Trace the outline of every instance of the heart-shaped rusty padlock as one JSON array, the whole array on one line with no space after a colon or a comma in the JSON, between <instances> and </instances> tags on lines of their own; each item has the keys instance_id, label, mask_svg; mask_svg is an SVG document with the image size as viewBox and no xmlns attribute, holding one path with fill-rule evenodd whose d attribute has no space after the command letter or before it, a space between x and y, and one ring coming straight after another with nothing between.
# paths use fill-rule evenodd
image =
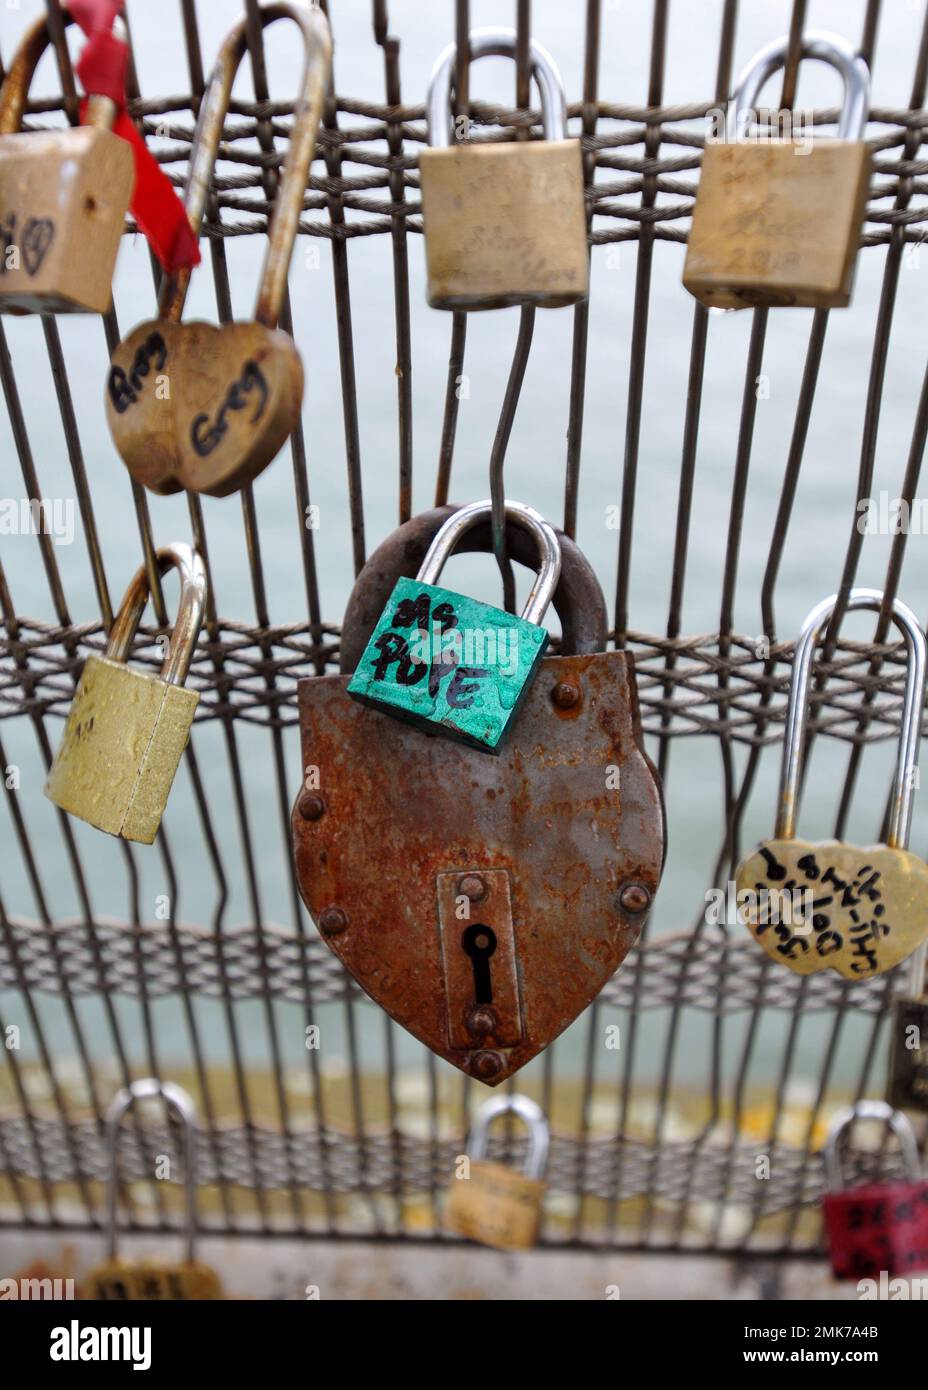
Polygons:
<instances>
[{"instance_id":1,"label":"heart-shaped rusty padlock","mask_svg":"<svg viewBox=\"0 0 928 1390\"><path fill-rule=\"evenodd\" d=\"M740 916L768 955L804 976L830 967L849 980L865 979L890 970L911 954L928 935L928 864L907 850L926 683L926 639L916 617L907 606L896 599L890 611L906 642L908 669L886 843L861 847L835 840L813 843L795 839L802 759L806 740L809 689L815 648L837 604L835 595L819 604L807 617L796 645L788 708L777 820L773 839L763 843L737 868L736 885ZM851 590L846 608L882 610L883 594L872 589Z\"/></svg>"},{"instance_id":2,"label":"heart-shaped rusty padlock","mask_svg":"<svg viewBox=\"0 0 928 1390\"><path fill-rule=\"evenodd\" d=\"M314 5L275 2L259 9L262 25L287 17L299 25L306 54L289 144L270 227L254 320L222 324L180 321L190 276L187 268L165 277L159 297L158 318L138 325L113 352L106 390L107 420L118 452L136 480L160 494L186 489L222 497L252 481L274 458L298 422L303 396L303 365L292 338L277 326L329 75L332 43L325 15ZM233 82L248 42L244 19L227 36L201 104L185 192L185 205L191 228L199 235Z\"/></svg>"},{"instance_id":3,"label":"heart-shaped rusty padlock","mask_svg":"<svg viewBox=\"0 0 928 1390\"><path fill-rule=\"evenodd\" d=\"M642 747L632 655L623 651L606 652L606 605L594 573L573 541L560 534L561 574L552 600L562 625L561 655L542 657L496 756L403 721L350 697L347 686L399 577L413 578L448 547L457 508L444 506L417 516L394 532L367 561L350 596L342 631L341 675L303 679L298 687L304 776L292 817L295 864L301 895L327 943L365 991L396 1020L445 1060L492 1086L514 1073L558 1036L597 995L637 939L659 880L666 845L660 779ZM513 558L532 567L546 529L532 510L507 502L507 544ZM459 548L492 553L489 503L475 508Z\"/></svg>"}]
</instances>

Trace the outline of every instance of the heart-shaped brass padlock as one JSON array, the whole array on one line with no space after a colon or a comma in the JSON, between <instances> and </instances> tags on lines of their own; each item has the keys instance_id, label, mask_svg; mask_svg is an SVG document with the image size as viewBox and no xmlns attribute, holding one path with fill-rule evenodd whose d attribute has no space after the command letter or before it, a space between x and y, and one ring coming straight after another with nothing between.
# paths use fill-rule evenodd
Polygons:
<instances>
[{"instance_id":1,"label":"heart-shaped brass padlock","mask_svg":"<svg viewBox=\"0 0 928 1390\"><path fill-rule=\"evenodd\" d=\"M115 446L135 479L157 493L171 493L183 488L222 497L252 481L271 462L299 421L303 391L303 368L293 340L277 327L330 70L331 40L327 21L320 8L283 1L257 8L263 25L285 16L299 25L306 53L299 96L271 223L254 320L215 325L180 321L190 276L187 268L165 276L159 296L158 317L140 325L114 350L107 382L105 411ZM185 208L192 230L199 236L235 73L247 46L246 21L242 19L226 37L200 108L185 192Z\"/></svg>"},{"instance_id":2,"label":"heart-shaped brass padlock","mask_svg":"<svg viewBox=\"0 0 928 1390\"><path fill-rule=\"evenodd\" d=\"M292 339L282 331L251 320L218 326L202 321L181 322L151 321L138 326L114 351L108 380L107 418L118 451L135 479L158 492L175 491L182 487L220 497L241 487L271 463L299 420L303 391L303 366Z\"/></svg>"},{"instance_id":3,"label":"heart-shaped brass padlock","mask_svg":"<svg viewBox=\"0 0 928 1390\"><path fill-rule=\"evenodd\" d=\"M638 936L659 881L666 843L659 777L642 749L632 655L605 651L606 607L595 576L574 543L561 536L561 573L553 601L562 623L562 655L542 659L503 744L494 756L408 724L348 696L348 683L398 577L416 575L430 545L455 509L445 506L403 524L370 558L353 589L342 630L342 675L304 679L298 685L304 779L292 817L296 873L302 895L325 940L365 991L393 1017L441 1057L490 1085L501 1083L543 1049L579 1015L618 968ZM509 553L524 564L537 563L532 540L510 510L507 531ZM460 548L493 551L488 517L465 533Z\"/></svg>"},{"instance_id":4,"label":"heart-shaped brass padlock","mask_svg":"<svg viewBox=\"0 0 928 1390\"><path fill-rule=\"evenodd\" d=\"M785 737L779 808L775 838L762 844L739 865L735 880L740 917L767 954L803 976L829 967L848 979L864 979L888 971L910 955L928 935L928 864L906 849L911 815L911 793L917 761L926 680L926 639L913 612L897 600L892 607L892 617L905 636L908 658L906 692L887 843L863 847L835 840L811 843L794 839L802 757L806 738L808 695L814 649L836 605L834 596L818 605L806 619L796 646ZM848 609L882 608L883 595L876 590L851 590Z\"/></svg>"}]
</instances>

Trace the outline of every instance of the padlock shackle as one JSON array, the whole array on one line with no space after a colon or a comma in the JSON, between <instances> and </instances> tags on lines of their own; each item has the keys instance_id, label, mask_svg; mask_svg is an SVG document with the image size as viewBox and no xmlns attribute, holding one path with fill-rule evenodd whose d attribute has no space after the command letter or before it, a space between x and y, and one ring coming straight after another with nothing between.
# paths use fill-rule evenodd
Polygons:
<instances>
[{"instance_id":1,"label":"padlock shackle","mask_svg":"<svg viewBox=\"0 0 928 1390\"><path fill-rule=\"evenodd\" d=\"M841 35L823 31L810 31L804 36L801 46L801 57L815 59L828 63L838 71L844 82L845 94L837 131L837 139L859 141L863 137L869 112L870 90L870 74L868 64ZM727 137L730 142L737 139L743 111L756 111L756 102L760 91L771 76L786 65L789 49L789 36L784 36L761 49L750 61L740 74L728 108L727 123Z\"/></svg>"},{"instance_id":2,"label":"padlock shackle","mask_svg":"<svg viewBox=\"0 0 928 1390\"><path fill-rule=\"evenodd\" d=\"M0 90L0 134L14 134L21 131L28 92L36 69L40 60L52 40L46 17L35 22L26 32L13 58ZM110 98L88 92L87 125L111 130L117 113L116 104ZM113 32L124 36L126 32L123 20L117 16ZM65 28L73 23L73 18L67 10L62 10L62 21Z\"/></svg>"},{"instance_id":3,"label":"padlock shackle","mask_svg":"<svg viewBox=\"0 0 928 1390\"><path fill-rule=\"evenodd\" d=\"M893 1109L887 1102L880 1100L861 1100L850 1106L839 1110L833 1118L824 1147L824 1156L827 1188L832 1192L843 1191L843 1177L838 1145L841 1134L857 1119L869 1119L886 1122L890 1125L899 1140L904 1163L910 1180L917 1181L921 1175L921 1164L918 1145L914 1130L908 1118L903 1112Z\"/></svg>"},{"instance_id":4,"label":"padlock shackle","mask_svg":"<svg viewBox=\"0 0 928 1390\"><path fill-rule=\"evenodd\" d=\"M545 141L559 141L566 138L566 99L561 74L551 54L534 39L529 40L529 67L539 90ZM453 42L441 52L430 75L426 104L428 142L430 147L447 148L453 144L452 112L451 107L452 81L457 59L457 46ZM486 56L503 56L515 59L517 50L517 35L515 30L501 27L471 29L469 36L469 57L472 62Z\"/></svg>"},{"instance_id":5,"label":"padlock shackle","mask_svg":"<svg viewBox=\"0 0 928 1390\"><path fill-rule=\"evenodd\" d=\"M288 273L329 81L332 45L327 19L316 3L308 4L291 0L259 6L258 13L262 29L278 19L289 18L299 26L304 46L304 61L288 146L268 230L268 237L253 320L271 329L277 326L286 288ZM185 209L192 232L199 238L235 77L248 46L248 21L245 17L229 32L222 45L199 108L184 193ZM161 319L177 322L181 317L192 270L188 267L165 277L159 294L158 313Z\"/></svg>"},{"instance_id":6,"label":"padlock shackle","mask_svg":"<svg viewBox=\"0 0 928 1390\"><path fill-rule=\"evenodd\" d=\"M924 704L928 643L916 616L908 606L897 599L893 601L890 617L903 634L907 651L907 673L898 754L894 778L887 844L890 848L907 848L912 808L911 768L916 768ZM794 839L808 720L808 700L815 649L835 609L838 595L833 595L817 605L805 619L795 648L786 723L775 839ZM846 607L850 611L869 609L882 612L884 596L881 591L862 588L851 590Z\"/></svg>"},{"instance_id":7,"label":"padlock shackle","mask_svg":"<svg viewBox=\"0 0 928 1390\"><path fill-rule=\"evenodd\" d=\"M515 1114L524 1122L529 1132L529 1146L523 1171L525 1177L534 1180L542 1178L546 1169L549 1146L549 1127L543 1111L535 1101L520 1094L493 1097L478 1108L472 1120L465 1147L467 1156L478 1161L483 1160L487 1154L490 1124L498 1117L508 1113Z\"/></svg>"},{"instance_id":8,"label":"padlock shackle","mask_svg":"<svg viewBox=\"0 0 928 1390\"><path fill-rule=\"evenodd\" d=\"M519 525L533 536L539 551L540 565L521 615L524 620L537 625L541 624L559 582L561 566L560 544L555 531L536 510L525 504L508 500L504 504L506 519ZM460 537L479 522L492 515L492 502L487 500L467 504L456 511L443 523L431 543L416 577L418 582L436 584Z\"/></svg>"},{"instance_id":9,"label":"padlock shackle","mask_svg":"<svg viewBox=\"0 0 928 1390\"><path fill-rule=\"evenodd\" d=\"M177 1116L182 1125L185 1198L185 1231L186 1261L194 1261L197 1222L196 1151L195 1136L197 1125L196 1107L190 1095L178 1085L153 1078L145 1078L132 1082L130 1086L119 1090L108 1107L105 1116L106 1139L109 1162L107 1193L107 1250L110 1261L117 1259L117 1230L118 1142L122 1119L135 1101L157 1098L163 1099L169 1111Z\"/></svg>"},{"instance_id":10,"label":"padlock shackle","mask_svg":"<svg viewBox=\"0 0 928 1390\"><path fill-rule=\"evenodd\" d=\"M179 570L181 586L180 599L168 653L161 669L161 679L169 684L184 685L206 611L207 581L205 564L197 551L184 543L173 543L157 549L155 558L159 573L164 575L172 568ZM142 566L136 573L126 592L112 625L104 655L108 659L123 663L127 662L141 618L150 596L147 570Z\"/></svg>"}]
</instances>

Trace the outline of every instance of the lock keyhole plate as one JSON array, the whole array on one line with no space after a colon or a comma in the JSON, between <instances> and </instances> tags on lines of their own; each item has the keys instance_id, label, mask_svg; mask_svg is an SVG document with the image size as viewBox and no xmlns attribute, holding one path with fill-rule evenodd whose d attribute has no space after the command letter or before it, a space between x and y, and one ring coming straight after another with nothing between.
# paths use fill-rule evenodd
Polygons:
<instances>
[{"instance_id":1,"label":"lock keyhole plate","mask_svg":"<svg viewBox=\"0 0 928 1390\"><path fill-rule=\"evenodd\" d=\"M471 960L474 980L474 999L477 1004L490 1004L493 1000L490 960L497 948L497 938L491 927L478 923L470 926L462 933L462 947Z\"/></svg>"}]
</instances>

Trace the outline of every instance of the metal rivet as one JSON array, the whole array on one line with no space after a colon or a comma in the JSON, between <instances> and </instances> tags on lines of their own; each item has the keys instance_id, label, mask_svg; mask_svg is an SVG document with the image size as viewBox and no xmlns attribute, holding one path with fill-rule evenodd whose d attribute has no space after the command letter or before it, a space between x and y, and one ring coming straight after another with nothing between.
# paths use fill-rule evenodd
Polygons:
<instances>
[{"instance_id":1,"label":"metal rivet","mask_svg":"<svg viewBox=\"0 0 928 1390\"><path fill-rule=\"evenodd\" d=\"M481 1037L494 1032L498 1024L497 1017L494 1010L487 1006L478 1006L468 1016L466 1025L469 1032L476 1037Z\"/></svg>"},{"instance_id":2,"label":"metal rivet","mask_svg":"<svg viewBox=\"0 0 928 1390\"><path fill-rule=\"evenodd\" d=\"M581 699L581 689L573 682L562 681L555 686L552 692L552 700L559 709L570 709L575 707Z\"/></svg>"},{"instance_id":3,"label":"metal rivet","mask_svg":"<svg viewBox=\"0 0 928 1390\"><path fill-rule=\"evenodd\" d=\"M321 796L306 792L300 798L298 804L299 813L305 820L312 821L320 819L326 811L325 802Z\"/></svg>"},{"instance_id":4,"label":"metal rivet","mask_svg":"<svg viewBox=\"0 0 928 1390\"><path fill-rule=\"evenodd\" d=\"M503 1060L499 1053L487 1050L481 1050L472 1056L470 1064L471 1071L474 1076L484 1081L489 1081L497 1077L503 1069L504 1065Z\"/></svg>"},{"instance_id":5,"label":"metal rivet","mask_svg":"<svg viewBox=\"0 0 928 1390\"><path fill-rule=\"evenodd\" d=\"M632 915L639 915L649 907L651 902L651 894L645 886L639 883L632 882L624 885L619 895L619 904L623 911Z\"/></svg>"},{"instance_id":6,"label":"metal rivet","mask_svg":"<svg viewBox=\"0 0 928 1390\"><path fill-rule=\"evenodd\" d=\"M347 916L343 910L338 907L328 907L322 913L319 920L320 930L326 935L335 935L345 930L348 924Z\"/></svg>"},{"instance_id":7,"label":"metal rivet","mask_svg":"<svg viewBox=\"0 0 928 1390\"><path fill-rule=\"evenodd\" d=\"M461 878L458 885L459 894L474 902L480 901L486 896L486 885L483 879L473 873Z\"/></svg>"}]
</instances>

